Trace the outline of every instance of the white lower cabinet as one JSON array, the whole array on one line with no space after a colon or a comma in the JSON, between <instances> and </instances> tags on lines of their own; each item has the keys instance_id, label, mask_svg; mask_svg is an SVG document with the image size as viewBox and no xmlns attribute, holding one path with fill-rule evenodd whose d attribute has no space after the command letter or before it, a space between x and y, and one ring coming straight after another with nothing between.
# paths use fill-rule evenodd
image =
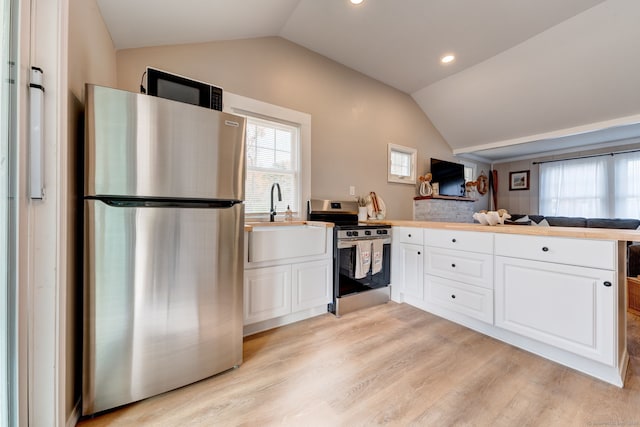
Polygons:
<instances>
[{"instance_id":1,"label":"white lower cabinet","mask_svg":"<svg viewBox=\"0 0 640 427\"><path fill-rule=\"evenodd\" d=\"M291 265L282 265L284 266L267 267L250 270L246 270L244 274L244 321L245 325L285 315L290 313L292 305L291 292Z\"/></svg>"},{"instance_id":2,"label":"white lower cabinet","mask_svg":"<svg viewBox=\"0 0 640 427\"><path fill-rule=\"evenodd\" d=\"M258 231L273 238L273 252L269 253L265 248L265 241L255 235L250 240L249 235L257 231L245 232L244 304L244 334L249 335L327 313L327 305L333 300L333 229L329 227L324 228L314 227L312 235L302 235L303 241L296 243L295 248L304 248L293 252L291 248L285 248L275 242L290 239L292 231L301 230L293 226L258 226ZM316 228L324 232L324 239L319 239ZM252 257L249 248L252 244L254 248ZM322 250L316 248L321 243ZM301 255L294 258L292 254Z\"/></svg>"},{"instance_id":3,"label":"white lower cabinet","mask_svg":"<svg viewBox=\"0 0 640 427\"><path fill-rule=\"evenodd\" d=\"M303 310L330 303L332 300L332 273L332 263L323 260L312 262L296 264L292 264L292 312Z\"/></svg>"},{"instance_id":4,"label":"white lower cabinet","mask_svg":"<svg viewBox=\"0 0 640 427\"><path fill-rule=\"evenodd\" d=\"M244 284L244 324L247 325L284 316L304 310L324 305L326 311L326 305L332 301L332 259L316 261L245 270Z\"/></svg>"},{"instance_id":5,"label":"white lower cabinet","mask_svg":"<svg viewBox=\"0 0 640 427\"><path fill-rule=\"evenodd\" d=\"M403 232L394 243L393 285L403 290L406 302L419 308L621 387L629 359L626 347L625 320L624 270L626 249L625 242L554 236L538 236L425 228L422 242L415 228L397 227ZM420 280L420 257L424 274Z\"/></svg>"},{"instance_id":6,"label":"white lower cabinet","mask_svg":"<svg viewBox=\"0 0 640 427\"><path fill-rule=\"evenodd\" d=\"M499 327L603 363L613 366L615 362L615 326L616 276L615 271L590 268L515 258L497 256L495 262L495 324Z\"/></svg>"},{"instance_id":7,"label":"white lower cabinet","mask_svg":"<svg viewBox=\"0 0 640 427\"><path fill-rule=\"evenodd\" d=\"M424 231L422 228L404 227L394 227L392 240L392 267L391 272L392 276L391 280L392 286L392 299L400 302L405 301L411 304L418 304L422 301L424 296L423 275L424 256L423 235Z\"/></svg>"}]
</instances>

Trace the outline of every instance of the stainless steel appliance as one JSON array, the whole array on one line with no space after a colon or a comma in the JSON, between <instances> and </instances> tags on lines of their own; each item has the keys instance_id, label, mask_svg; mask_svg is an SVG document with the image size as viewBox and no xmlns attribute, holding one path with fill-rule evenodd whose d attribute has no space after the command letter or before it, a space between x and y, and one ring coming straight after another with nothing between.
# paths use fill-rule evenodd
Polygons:
<instances>
[{"instance_id":1,"label":"stainless steel appliance","mask_svg":"<svg viewBox=\"0 0 640 427\"><path fill-rule=\"evenodd\" d=\"M392 230L390 225L358 223L357 210L357 202L347 201L319 200L312 199L308 203L308 220L334 222L334 246L333 250L334 272L334 289L333 302L329 305L328 310L338 316L363 308L390 301L391 247ZM375 239L382 242L382 266L379 272L374 273L370 268L363 277L359 278L356 272L358 242L373 242Z\"/></svg>"},{"instance_id":2,"label":"stainless steel appliance","mask_svg":"<svg viewBox=\"0 0 640 427\"><path fill-rule=\"evenodd\" d=\"M84 278L83 415L95 413L177 388L239 365L242 361L242 317L244 184L245 172L244 135L244 118L170 100L92 85L86 85L86 136L84 158Z\"/></svg>"}]
</instances>

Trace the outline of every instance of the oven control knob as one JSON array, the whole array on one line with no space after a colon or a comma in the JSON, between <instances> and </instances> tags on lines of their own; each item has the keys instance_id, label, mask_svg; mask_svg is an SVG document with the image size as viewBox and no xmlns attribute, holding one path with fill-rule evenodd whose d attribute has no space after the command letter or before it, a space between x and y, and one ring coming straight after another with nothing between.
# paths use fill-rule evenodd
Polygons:
<instances>
[{"instance_id":1,"label":"oven control knob","mask_svg":"<svg viewBox=\"0 0 640 427\"><path fill-rule=\"evenodd\" d=\"M371 235L371 231L370 230L366 230L365 233L365 235Z\"/></svg>"},{"instance_id":2,"label":"oven control knob","mask_svg":"<svg viewBox=\"0 0 640 427\"><path fill-rule=\"evenodd\" d=\"M387 234L387 230L377 230L377 234Z\"/></svg>"},{"instance_id":3,"label":"oven control knob","mask_svg":"<svg viewBox=\"0 0 640 427\"><path fill-rule=\"evenodd\" d=\"M354 237L357 237L359 233L357 231L353 231L352 234Z\"/></svg>"},{"instance_id":4,"label":"oven control knob","mask_svg":"<svg viewBox=\"0 0 640 427\"><path fill-rule=\"evenodd\" d=\"M352 236L352 232L351 231L347 231L346 234L347 238L348 237Z\"/></svg>"}]
</instances>

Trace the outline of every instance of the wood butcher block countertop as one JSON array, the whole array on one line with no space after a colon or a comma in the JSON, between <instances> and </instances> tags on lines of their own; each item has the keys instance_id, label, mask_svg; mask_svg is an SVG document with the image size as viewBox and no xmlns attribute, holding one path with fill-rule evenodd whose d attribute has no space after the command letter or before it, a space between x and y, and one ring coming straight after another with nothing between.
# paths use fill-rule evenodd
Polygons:
<instances>
[{"instance_id":1,"label":"wood butcher block countertop","mask_svg":"<svg viewBox=\"0 0 640 427\"><path fill-rule=\"evenodd\" d=\"M383 224L401 227L411 227L468 231L489 232L505 234L514 234L538 236L551 236L577 238L610 240L627 241L640 241L640 230L597 228L575 227L540 226L522 225L501 225L491 226L474 223L460 223L425 221L397 220L371 220L366 223L373 224Z\"/></svg>"},{"instance_id":2,"label":"wood butcher block countertop","mask_svg":"<svg viewBox=\"0 0 640 427\"><path fill-rule=\"evenodd\" d=\"M294 221L286 221L262 222L258 221L254 222L246 222L244 226L244 231L251 232L254 227L278 227L295 226L308 225L322 227L332 228L335 224L328 222L296 220Z\"/></svg>"}]
</instances>

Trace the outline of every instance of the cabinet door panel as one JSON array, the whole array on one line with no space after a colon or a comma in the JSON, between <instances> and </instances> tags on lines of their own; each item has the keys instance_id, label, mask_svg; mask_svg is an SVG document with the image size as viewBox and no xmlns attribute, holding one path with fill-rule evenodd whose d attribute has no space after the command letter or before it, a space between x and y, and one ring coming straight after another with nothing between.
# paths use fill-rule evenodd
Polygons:
<instances>
[{"instance_id":1,"label":"cabinet door panel","mask_svg":"<svg viewBox=\"0 0 640 427\"><path fill-rule=\"evenodd\" d=\"M244 285L244 321L245 325L289 314L291 311L291 265L271 267L245 271Z\"/></svg>"},{"instance_id":2,"label":"cabinet door panel","mask_svg":"<svg viewBox=\"0 0 640 427\"><path fill-rule=\"evenodd\" d=\"M332 265L331 260L320 261L296 264L292 265L292 312L298 311L327 304L332 301Z\"/></svg>"},{"instance_id":3,"label":"cabinet door panel","mask_svg":"<svg viewBox=\"0 0 640 427\"><path fill-rule=\"evenodd\" d=\"M496 256L495 307L495 322L497 326L589 358L612 365L614 361L613 350L615 346L614 340L615 308L617 285L614 272L602 270Z\"/></svg>"},{"instance_id":4,"label":"cabinet door panel","mask_svg":"<svg viewBox=\"0 0 640 427\"><path fill-rule=\"evenodd\" d=\"M426 251L425 264L425 273L447 278L483 287L489 289L493 289L493 256L489 254L459 251L439 248L428 247Z\"/></svg>"},{"instance_id":5,"label":"cabinet door panel","mask_svg":"<svg viewBox=\"0 0 640 427\"><path fill-rule=\"evenodd\" d=\"M424 295L423 286L423 247L418 245L406 244L401 243L399 248L400 260L400 285L404 294L422 300Z\"/></svg>"}]
</instances>

